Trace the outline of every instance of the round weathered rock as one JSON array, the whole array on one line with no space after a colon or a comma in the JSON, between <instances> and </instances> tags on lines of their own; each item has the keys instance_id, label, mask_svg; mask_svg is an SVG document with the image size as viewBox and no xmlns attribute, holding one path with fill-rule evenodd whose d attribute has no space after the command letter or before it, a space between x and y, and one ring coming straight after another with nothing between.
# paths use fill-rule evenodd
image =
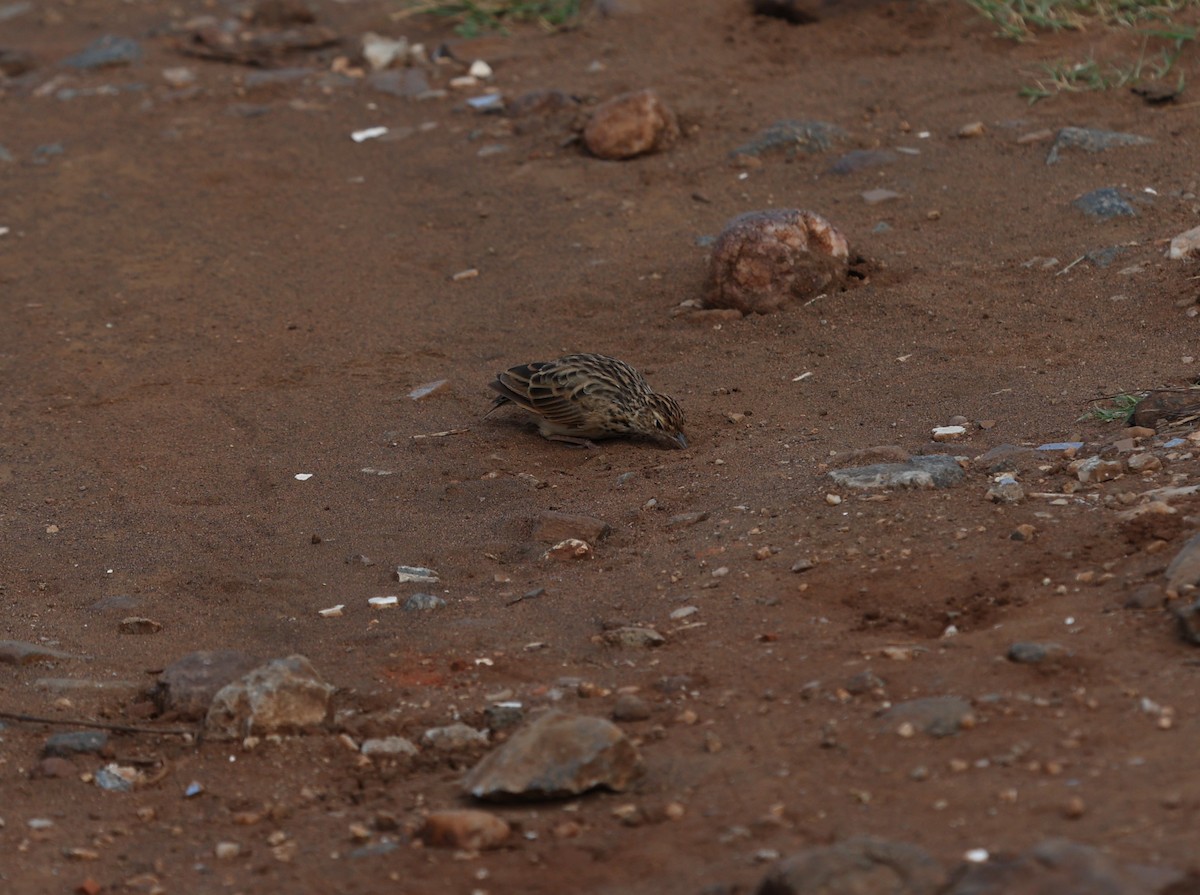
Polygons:
<instances>
[{"instance_id":1,"label":"round weathered rock","mask_svg":"<svg viewBox=\"0 0 1200 895\"><path fill-rule=\"evenodd\" d=\"M704 295L705 306L709 308L732 308L747 314L776 312L795 302L810 298L829 288L835 288L844 281L848 269L849 249L845 237L827 220L814 212L796 209L749 212L729 221L714 243Z\"/></svg>"},{"instance_id":2,"label":"round weathered rock","mask_svg":"<svg viewBox=\"0 0 1200 895\"><path fill-rule=\"evenodd\" d=\"M603 103L595 109L583 132L584 143L589 152L599 158L611 160L626 159L667 148L679 138L679 129L673 112L664 104L655 91L647 89L618 96Z\"/></svg>"},{"instance_id":3,"label":"round weathered rock","mask_svg":"<svg viewBox=\"0 0 1200 895\"><path fill-rule=\"evenodd\" d=\"M233 739L255 734L299 731L322 723L328 714L330 697L336 688L324 681L308 659L298 654L289 657L273 660L251 671L239 680L225 686L214 696L205 719L205 731L216 739Z\"/></svg>"},{"instance_id":4,"label":"round weathered rock","mask_svg":"<svg viewBox=\"0 0 1200 895\"><path fill-rule=\"evenodd\" d=\"M599 786L622 792L641 771L640 758L636 749L617 726L601 718L550 712L513 734L505 744L483 758L464 778L464 790L473 797L486 800L547 799L571 797Z\"/></svg>"},{"instance_id":5,"label":"round weathered rock","mask_svg":"<svg viewBox=\"0 0 1200 895\"><path fill-rule=\"evenodd\" d=\"M510 835L510 826L506 821L488 812L475 809L436 811L428 815L419 833L426 845L476 851L499 847Z\"/></svg>"}]
</instances>

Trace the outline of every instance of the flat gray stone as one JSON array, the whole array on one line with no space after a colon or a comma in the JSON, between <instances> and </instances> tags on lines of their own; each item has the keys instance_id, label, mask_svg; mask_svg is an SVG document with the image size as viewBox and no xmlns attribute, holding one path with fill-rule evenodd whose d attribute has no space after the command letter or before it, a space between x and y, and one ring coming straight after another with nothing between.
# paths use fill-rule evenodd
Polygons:
<instances>
[{"instance_id":1,"label":"flat gray stone","mask_svg":"<svg viewBox=\"0 0 1200 895\"><path fill-rule=\"evenodd\" d=\"M880 167L892 164L897 161L899 155L889 150L853 150L839 157L829 168L830 173L838 175L848 175L863 170Z\"/></svg>"},{"instance_id":2,"label":"flat gray stone","mask_svg":"<svg viewBox=\"0 0 1200 895\"><path fill-rule=\"evenodd\" d=\"M1037 642L1014 642L1007 651L1007 658L1014 663L1023 664L1039 664L1051 659L1062 658L1068 652L1061 644L1050 642L1045 643Z\"/></svg>"},{"instance_id":3,"label":"flat gray stone","mask_svg":"<svg viewBox=\"0 0 1200 895\"><path fill-rule=\"evenodd\" d=\"M0 642L0 664L25 665L40 662L50 662L78 658L69 653L41 645L24 642L7 640Z\"/></svg>"},{"instance_id":4,"label":"flat gray stone","mask_svg":"<svg viewBox=\"0 0 1200 895\"><path fill-rule=\"evenodd\" d=\"M831 123L811 120L782 120L767 127L746 143L731 151L730 155L760 156L773 153L782 153L791 158L799 152L814 153L826 151L837 142L846 138L847 134L843 129Z\"/></svg>"},{"instance_id":5,"label":"flat gray stone","mask_svg":"<svg viewBox=\"0 0 1200 895\"><path fill-rule=\"evenodd\" d=\"M95 730L65 732L51 735L43 745L42 756L68 757L79 754L93 754L102 752L108 745L109 736L107 732Z\"/></svg>"},{"instance_id":6,"label":"flat gray stone","mask_svg":"<svg viewBox=\"0 0 1200 895\"><path fill-rule=\"evenodd\" d=\"M1119 189L1110 187L1094 190L1084 194L1072 202L1072 205L1091 217L1101 220L1108 220L1123 216L1136 216L1137 212L1133 205Z\"/></svg>"},{"instance_id":7,"label":"flat gray stone","mask_svg":"<svg viewBox=\"0 0 1200 895\"><path fill-rule=\"evenodd\" d=\"M936 895L946 883L946 873L939 863L919 846L867 836L857 836L833 845L810 848L785 858L773 866L757 888L756 895Z\"/></svg>"},{"instance_id":8,"label":"flat gray stone","mask_svg":"<svg viewBox=\"0 0 1200 895\"><path fill-rule=\"evenodd\" d=\"M514 733L506 743L484 757L468 774L463 782L464 790L474 798L486 800L533 800L567 798L600 786L615 791L624 791L641 771L640 757L636 749L617 726L602 718L572 715L555 711L546 714Z\"/></svg>"},{"instance_id":9,"label":"flat gray stone","mask_svg":"<svg viewBox=\"0 0 1200 895\"><path fill-rule=\"evenodd\" d=\"M966 474L955 458L947 455L916 455L903 463L883 463L830 471L828 475L838 484L844 487L862 490L872 490L888 488L945 488L960 483Z\"/></svg>"},{"instance_id":10,"label":"flat gray stone","mask_svg":"<svg viewBox=\"0 0 1200 895\"><path fill-rule=\"evenodd\" d=\"M205 731L215 739L238 739L255 734L296 733L324 723L329 710L329 702L335 688L324 681L308 659L299 654L285 658L275 659L251 671L239 680L225 686L215 695L205 719Z\"/></svg>"},{"instance_id":11,"label":"flat gray stone","mask_svg":"<svg viewBox=\"0 0 1200 895\"><path fill-rule=\"evenodd\" d=\"M964 699L954 696L940 696L919 698L895 704L880 715L892 728L906 722L911 724L917 729L933 737L943 737L953 735L959 732L973 715L970 703Z\"/></svg>"},{"instance_id":12,"label":"flat gray stone","mask_svg":"<svg viewBox=\"0 0 1200 895\"><path fill-rule=\"evenodd\" d=\"M83 70L132 64L140 60L142 53L139 43L131 38L114 35L105 35L95 40L80 52L64 60L62 64L67 67Z\"/></svg>"},{"instance_id":13,"label":"flat gray stone","mask_svg":"<svg viewBox=\"0 0 1200 895\"><path fill-rule=\"evenodd\" d=\"M1099 152L1114 147L1153 144L1152 139L1133 134L1091 128L1065 127L1060 129L1048 153L1046 160L1047 165L1058 162L1061 149L1076 148L1091 153Z\"/></svg>"}]
</instances>

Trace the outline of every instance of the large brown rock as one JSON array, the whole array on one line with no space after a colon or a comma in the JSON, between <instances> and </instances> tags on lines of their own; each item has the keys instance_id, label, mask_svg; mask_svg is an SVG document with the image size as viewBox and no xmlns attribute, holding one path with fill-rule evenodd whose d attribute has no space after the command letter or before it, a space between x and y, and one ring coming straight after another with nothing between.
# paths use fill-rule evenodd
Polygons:
<instances>
[{"instance_id":1,"label":"large brown rock","mask_svg":"<svg viewBox=\"0 0 1200 895\"><path fill-rule=\"evenodd\" d=\"M653 90L648 89L618 96L599 105L592 114L583 132L584 143L589 152L602 159L615 160L626 159L667 148L679 138L679 129L674 115Z\"/></svg>"},{"instance_id":2,"label":"large brown rock","mask_svg":"<svg viewBox=\"0 0 1200 895\"><path fill-rule=\"evenodd\" d=\"M849 249L845 237L827 220L814 212L797 209L784 209L750 212L736 217L727 224L714 243L703 299L707 308L733 308L745 314L775 312L842 284L848 271Z\"/></svg>"},{"instance_id":3,"label":"large brown rock","mask_svg":"<svg viewBox=\"0 0 1200 895\"><path fill-rule=\"evenodd\" d=\"M540 542L555 543L571 538L578 539L594 545L609 534L611 528L604 520L588 516L546 510L539 515L534 531L534 538Z\"/></svg>"},{"instance_id":4,"label":"large brown rock","mask_svg":"<svg viewBox=\"0 0 1200 895\"><path fill-rule=\"evenodd\" d=\"M550 712L513 734L505 744L483 758L468 774L463 782L465 791L476 798L485 800L542 799L567 798L600 786L622 792L641 771L640 757L636 749L617 726L602 718Z\"/></svg>"}]
</instances>

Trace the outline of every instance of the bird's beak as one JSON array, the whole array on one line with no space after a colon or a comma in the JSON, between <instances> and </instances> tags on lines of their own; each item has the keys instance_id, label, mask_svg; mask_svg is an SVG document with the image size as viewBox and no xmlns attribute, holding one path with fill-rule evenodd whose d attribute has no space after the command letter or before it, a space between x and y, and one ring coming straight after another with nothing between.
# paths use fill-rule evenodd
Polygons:
<instances>
[{"instance_id":1,"label":"bird's beak","mask_svg":"<svg viewBox=\"0 0 1200 895\"><path fill-rule=\"evenodd\" d=\"M681 448L688 448L688 441L683 432L678 432L672 440Z\"/></svg>"}]
</instances>

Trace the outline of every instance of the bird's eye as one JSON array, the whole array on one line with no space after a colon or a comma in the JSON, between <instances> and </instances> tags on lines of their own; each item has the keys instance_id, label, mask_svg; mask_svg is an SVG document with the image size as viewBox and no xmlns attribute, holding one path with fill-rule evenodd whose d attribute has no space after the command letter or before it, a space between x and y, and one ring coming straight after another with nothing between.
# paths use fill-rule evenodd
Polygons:
<instances>
[{"instance_id":1,"label":"bird's eye","mask_svg":"<svg viewBox=\"0 0 1200 895\"><path fill-rule=\"evenodd\" d=\"M663 425L661 420L655 417L654 424L659 430L663 429Z\"/></svg>"}]
</instances>

